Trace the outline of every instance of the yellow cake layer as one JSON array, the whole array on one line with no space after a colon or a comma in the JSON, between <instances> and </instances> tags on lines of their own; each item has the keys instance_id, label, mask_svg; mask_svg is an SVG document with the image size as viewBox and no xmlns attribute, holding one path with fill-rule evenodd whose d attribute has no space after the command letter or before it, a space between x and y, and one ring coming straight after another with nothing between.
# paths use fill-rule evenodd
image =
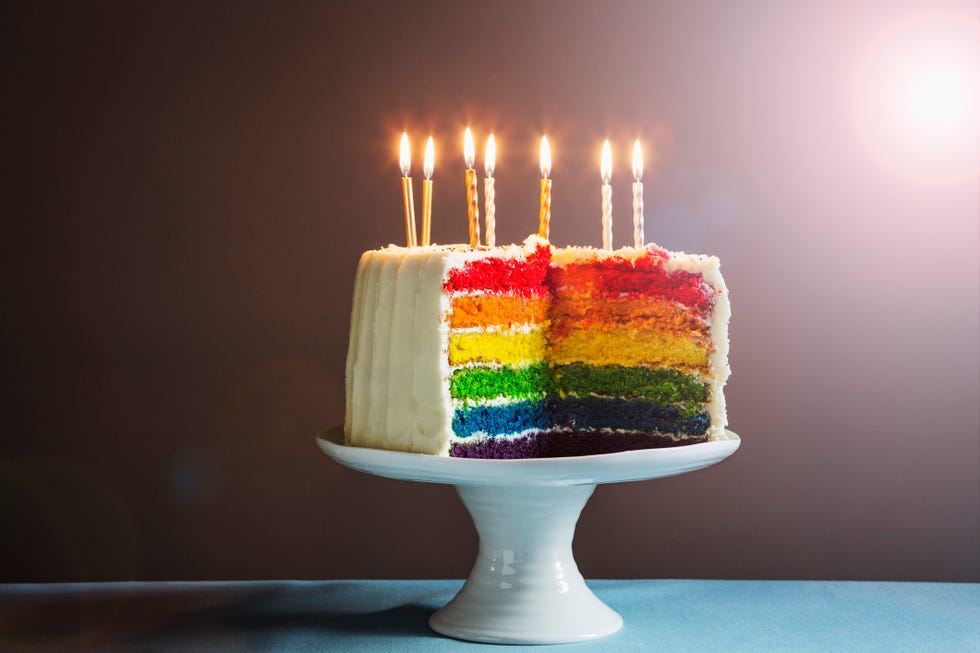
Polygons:
<instances>
[{"instance_id":1,"label":"yellow cake layer","mask_svg":"<svg viewBox=\"0 0 980 653\"><path fill-rule=\"evenodd\" d=\"M452 328L462 328L499 325L513 325L544 322L547 318L550 300L543 297L519 297L512 295L481 294L483 295L460 295L452 299L448 325Z\"/></svg>"},{"instance_id":2,"label":"yellow cake layer","mask_svg":"<svg viewBox=\"0 0 980 653\"><path fill-rule=\"evenodd\" d=\"M639 331L623 327L593 327L585 329L572 329L565 337L555 338L553 333L547 357L550 362L559 363L583 362L593 365L657 365L698 372L707 375L710 348L687 337L682 337L645 330Z\"/></svg>"},{"instance_id":3,"label":"yellow cake layer","mask_svg":"<svg viewBox=\"0 0 980 653\"><path fill-rule=\"evenodd\" d=\"M456 332L449 335L449 364L460 365L471 362L496 363L515 365L527 364L541 361L544 357L547 343L545 334L540 329L526 333L515 331L473 332Z\"/></svg>"}]
</instances>

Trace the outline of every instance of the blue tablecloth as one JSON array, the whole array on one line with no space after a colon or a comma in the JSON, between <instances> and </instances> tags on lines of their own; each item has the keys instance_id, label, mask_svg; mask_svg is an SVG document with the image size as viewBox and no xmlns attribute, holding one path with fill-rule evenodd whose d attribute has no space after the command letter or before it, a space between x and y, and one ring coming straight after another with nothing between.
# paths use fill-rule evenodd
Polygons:
<instances>
[{"instance_id":1,"label":"blue tablecloth","mask_svg":"<svg viewBox=\"0 0 980 653\"><path fill-rule=\"evenodd\" d=\"M499 646L459 642L439 636L426 627L429 616L454 596L462 581L313 581L0 585L0 651L174 651L179 652L248 651L453 651L502 650ZM625 618L625 628L608 638L566 647L575 651L761 652L766 651L813 652L886 651L890 653L980 651L980 584L651 580L598 580L588 582L597 595Z\"/></svg>"}]
</instances>

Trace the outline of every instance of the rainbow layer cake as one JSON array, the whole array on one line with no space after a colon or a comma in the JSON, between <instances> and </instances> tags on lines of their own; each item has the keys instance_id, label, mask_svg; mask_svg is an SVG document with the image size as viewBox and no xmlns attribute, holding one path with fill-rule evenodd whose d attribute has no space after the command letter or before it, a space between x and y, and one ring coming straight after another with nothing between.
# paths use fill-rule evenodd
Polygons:
<instances>
[{"instance_id":1,"label":"rainbow layer cake","mask_svg":"<svg viewBox=\"0 0 980 653\"><path fill-rule=\"evenodd\" d=\"M461 246L395 247L364 253L357 270L347 367L345 436L347 444L459 457L516 458L580 455L689 444L725 438L726 415L723 388L728 375L728 296L717 258L668 252L655 246L604 251L587 248L557 248L532 235L522 245L472 248Z\"/></svg>"}]
</instances>

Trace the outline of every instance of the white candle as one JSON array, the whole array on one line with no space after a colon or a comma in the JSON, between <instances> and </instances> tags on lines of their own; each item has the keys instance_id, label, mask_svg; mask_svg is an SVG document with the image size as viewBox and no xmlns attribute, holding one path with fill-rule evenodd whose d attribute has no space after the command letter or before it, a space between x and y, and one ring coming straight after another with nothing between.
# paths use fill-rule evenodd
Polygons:
<instances>
[{"instance_id":1,"label":"white candle","mask_svg":"<svg viewBox=\"0 0 980 653\"><path fill-rule=\"evenodd\" d=\"M603 249L612 250L612 191L610 182L612 170L612 158L610 145L608 139L603 142L600 170L602 179L601 196L602 238L602 245Z\"/></svg>"},{"instance_id":2,"label":"white candle","mask_svg":"<svg viewBox=\"0 0 980 653\"><path fill-rule=\"evenodd\" d=\"M488 138L485 153L485 170L486 176L484 181L485 193L485 211L486 245L491 247L495 246L495 190L494 186L495 152L495 140L492 134Z\"/></svg>"},{"instance_id":3,"label":"white candle","mask_svg":"<svg viewBox=\"0 0 980 653\"><path fill-rule=\"evenodd\" d=\"M641 148L639 140L636 140L633 148L632 167L634 182L632 187L633 193L633 214L634 236L634 248L640 248L644 246L644 225L643 186L642 182L643 170L643 161Z\"/></svg>"}]
</instances>

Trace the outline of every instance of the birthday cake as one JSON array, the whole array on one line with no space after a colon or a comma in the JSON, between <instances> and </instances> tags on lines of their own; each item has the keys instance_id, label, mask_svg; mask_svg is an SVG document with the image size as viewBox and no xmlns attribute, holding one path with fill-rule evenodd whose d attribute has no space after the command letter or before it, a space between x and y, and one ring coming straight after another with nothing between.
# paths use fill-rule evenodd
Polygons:
<instances>
[{"instance_id":1,"label":"birthday cake","mask_svg":"<svg viewBox=\"0 0 980 653\"><path fill-rule=\"evenodd\" d=\"M523 458L581 455L690 444L726 438L726 414L723 388L728 376L729 297L715 257L668 252L654 245L610 251L587 248L558 248L533 235L521 245L470 248L466 246L389 247L364 253L357 268L346 374L346 444L456 457Z\"/></svg>"}]
</instances>

